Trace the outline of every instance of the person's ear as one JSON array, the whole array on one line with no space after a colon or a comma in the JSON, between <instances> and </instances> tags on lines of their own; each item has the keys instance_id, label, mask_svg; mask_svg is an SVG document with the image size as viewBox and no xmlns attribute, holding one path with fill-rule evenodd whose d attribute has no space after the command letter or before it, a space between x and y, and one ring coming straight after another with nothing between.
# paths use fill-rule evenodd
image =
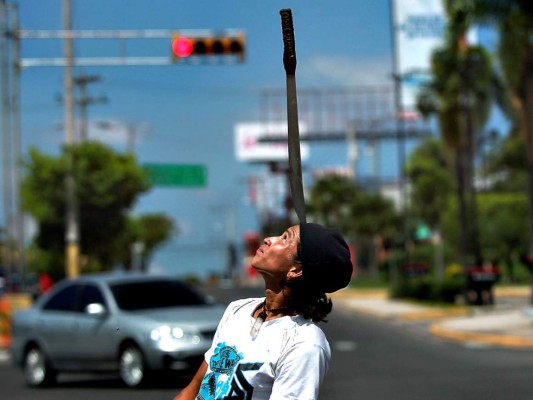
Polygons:
<instances>
[{"instance_id":1,"label":"person's ear","mask_svg":"<svg viewBox=\"0 0 533 400\"><path fill-rule=\"evenodd\" d=\"M290 269L287 274L287 280L294 279L301 277L303 275L303 271L302 268L300 264L294 264Z\"/></svg>"}]
</instances>

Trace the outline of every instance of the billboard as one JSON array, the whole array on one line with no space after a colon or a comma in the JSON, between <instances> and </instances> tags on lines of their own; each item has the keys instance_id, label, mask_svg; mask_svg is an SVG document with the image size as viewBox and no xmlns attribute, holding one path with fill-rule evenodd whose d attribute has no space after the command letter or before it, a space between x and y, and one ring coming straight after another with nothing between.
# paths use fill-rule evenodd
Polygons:
<instances>
[{"instance_id":1,"label":"billboard","mask_svg":"<svg viewBox=\"0 0 533 400\"><path fill-rule=\"evenodd\" d=\"M235 134L235 153L238 161L247 162L265 162L288 161L288 146L287 142L260 142L259 140L269 136L278 137L282 133L286 135L288 131L286 120L278 122L269 122L265 123L259 122L249 122L236 124L234 132ZM309 154L309 146L304 143L300 144L301 159L304 160L308 158ZM306 132L306 128L304 124L300 124L299 129L301 137Z\"/></svg>"},{"instance_id":2,"label":"billboard","mask_svg":"<svg viewBox=\"0 0 533 400\"><path fill-rule=\"evenodd\" d=\"M416 96L421 84L429 79L431 57L432 51L443 44L446 26L446 16L441 0L391 0L393 9L393 26L395 46L395 74L400 80L401 104L404 111L414 110L416 106Z\"/></svg>"}]
</instances>

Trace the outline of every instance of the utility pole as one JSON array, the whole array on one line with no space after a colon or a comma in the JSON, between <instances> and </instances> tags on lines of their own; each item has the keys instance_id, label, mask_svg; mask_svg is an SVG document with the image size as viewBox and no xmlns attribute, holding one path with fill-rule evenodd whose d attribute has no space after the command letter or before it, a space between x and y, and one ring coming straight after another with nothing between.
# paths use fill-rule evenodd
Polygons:
<instances>
[{"instance_id":1,"label":"utility pole","mask_svg":"<svg viewBox=\"0 0 533 400\"><path fill-rule=\"evenodd\" d=\"M3 0L0 2L1 36L1 70L2 103L3 169L4 211L4 230L3 262L11 276L10 282L14 281L13 275L20 273L21 290L24 290L25 282L24 233L23 215L21 210L20 187L20 156L21 152L20 139L20 132L19 89L18 82L20 70L16 62L20 54L19 42L16 33L19 23L16 5L7 3ZM9 28L12 23L14 30ZM12 53L10 57L10 49Z\"/></svg>"},{"instance_id":2,"label":"utility pole","mask_svg":"<svg viewBox=\"0 0 533 400\"><path fill-rule=\"evenodd\" d=\"M107 98L103 96L98 98L88 97L86 88L89 83L95 83L101 81L100 76L92 75L80 75L75 77L73 82L79 89L79 97L76 102L79 107L80 115L80 134L79 138L82 143L88 139L88 129L87 106L98 103L103 103L107 102Z\"/></svg>"},{"instance_id":3,"label":"utility pole","mask_svg":"<svg viewBox=\"0 0 533 400\"><path fill-rule=\"evenodd\" d=\"M2 114L2 145L3 175L3 199L4 225L5 233L2 238L4 242L2 260L9 272L12 272L14 267L12 245L13 238L11 234L10 223L12 215L12 177L11 173L12 165L12 139L10 125L10 100L8 87L9 83L8 54L8 41L7 34L8 30L7 11L5 0L0 1L1 8L0 12L1 24L1 62Z\"/></svg>"},{"instance_id":4,"label":"utility pole","mask_svg":"<svg viewBox=\"0 0 533 400\"><path fill-rule=\"evenodd\" d=\"M13 189L16 215L15 219L18 257L17 255L16 261L17 269L21 276L21 289L23 292L26 288L26 267L24 242L25 237L24 228L24 216L22 211L21 190L21 176L22 150L21 141L19 93L20 89L19 85L20 81L20 66L14 61L20 59L20 43L16 34L19 29L18 7L13 4L11 6L12 22L14 30L8 34L13 37L12 46L13 57L10 61L12 68L11 89L11 102L14 164L13 179Z\"/></svg>"},{"instance_id":5,"label":"utility pole","mask_svg":"<svg viewBox=\"0 0 533 400\"><path fill-rule=\"evenodd\" d=\"M66 273L67 277L75 277L79 275L79 221L78 204L76 196L76 183L73 174L73 169L74 161L72 151L67 151L68 163L67 174L65 184L66 218L65 241ZM73 87L73 38L66 36L64 39L64 54L65 58L64 79L65 105L65 140L68 148L72 146L75 142L74 131L74 110ZM63 14L64 30L68 32L72 30L71 11L71 0L63 0Z\"/></svg>"}]
</instances>

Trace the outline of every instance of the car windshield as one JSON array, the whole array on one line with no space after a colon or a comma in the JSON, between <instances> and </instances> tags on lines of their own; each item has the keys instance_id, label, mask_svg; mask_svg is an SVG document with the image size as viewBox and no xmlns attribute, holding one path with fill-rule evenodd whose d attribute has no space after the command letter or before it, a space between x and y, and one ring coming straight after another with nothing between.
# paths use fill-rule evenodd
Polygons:
<instances>
[{"instance_id":1,"label":"car windshield","mask_svg":"<svg viewBox=\"0 0 533 400\"><path fill-rule=\"evenodd\" d=\"M203 305L208 304L205 298L201 295L182 283L177 281L162 280L160 281L138 282L129 282L110 285L111 290L118 306L121 310L131 311L158 308L164 308L180 306Z\"/></svg>"}]
</instances>

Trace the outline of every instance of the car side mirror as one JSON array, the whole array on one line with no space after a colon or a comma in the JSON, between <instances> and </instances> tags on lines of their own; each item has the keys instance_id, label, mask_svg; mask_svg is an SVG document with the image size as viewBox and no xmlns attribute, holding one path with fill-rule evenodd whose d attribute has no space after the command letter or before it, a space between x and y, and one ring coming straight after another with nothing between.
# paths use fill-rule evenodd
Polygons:
<instances>
[{"instance_id":1,"label":"car side mirror","mask_svg":"<svg viewBox=\"0 0 533 400\"><path fill-rule=\"evenodd\" d=\"M106 308L103 304L97 303L90 303L92 304L88 304L85 308L85 312L90 315L98 316L102 316L106 314L107 312Z\"/></svg>"}]
</instances>

